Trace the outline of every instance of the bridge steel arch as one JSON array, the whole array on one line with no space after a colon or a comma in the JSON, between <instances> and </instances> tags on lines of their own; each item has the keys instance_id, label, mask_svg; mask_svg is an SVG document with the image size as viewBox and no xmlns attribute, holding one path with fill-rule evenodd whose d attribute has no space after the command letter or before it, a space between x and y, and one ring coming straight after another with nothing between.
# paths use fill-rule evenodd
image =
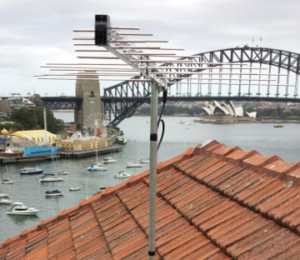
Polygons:
<instances>
[{"instance_id":1,"label":"bridge steel arch","mask_svg":"<svg viewBox=\"0 0 300 260\"><path fill-rule=\"evenodd\" d=\"M271 71L271 67L277 67L279 75L282 69L287 70L287 85L289 81L290 72L294 73L295 77L295 82L293 98L289 97L288 87L283 95L279 93L279 86L272 97L268 86L267 94L263 95L259 92L252 96L250 85L244 87L241 83L238 87L238 91L237 95L233 97L230 88L227 93L222 92L221 86L217 96L212 96L211 90L208 85L208 93L199 93L200 98L196 100L203 100L224 99L228 100L232 99L237 100L261 100L295 102L300 102L298 95L298 76L300 72L300 54L287 51L268 48L253 48L246 46L241 48L239 47L219 50L196 54L191 58L183 58L179 60L192 60L196 63L206 62L223 63L250 63L251 66L256 63L260 64L260 68L263 64L269 66L269 74ZM109 125L117 126L121 121L133 115L137 108L145 102L145 98L151 96L151 88L149 82L133 82L125 81L105 89L102 99L104 111L114 118ZM200 64L193 64L193 66L183 64L180 70L180 77L178 80L178 74L170 74L169 77L175 77L169 81L169 87L177 84L184 80L192 76L183 72L201 72L209 69L212 67L204 67ZM175 64L167 63L161 66L173 68ZM245 96L241 95L245 90L249 93Z\"/></svg>"}]
</instances>

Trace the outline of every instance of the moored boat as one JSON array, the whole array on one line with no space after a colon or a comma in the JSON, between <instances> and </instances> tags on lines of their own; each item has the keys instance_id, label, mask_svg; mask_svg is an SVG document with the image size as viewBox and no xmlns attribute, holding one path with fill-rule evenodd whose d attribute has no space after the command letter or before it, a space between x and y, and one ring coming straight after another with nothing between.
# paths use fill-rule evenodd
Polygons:
<instances>
[{"instance_id":1,"label":"moored boat","mask_svg":"<svg viewBox=\"0 0 300 260\"><path fill-rule=\"evenodd\" d=\"M2 184L12 184L15 182L8 179L2 179Z\"/></svg>"},{"instance_id":2,"label":"moored boat","mask_svg":"<svg viewBox=\"0 0 300 260\"><path fill-rule=\"evenodd\" d=\"M86 169L89 171L105 171L108 169L104 166L99 166L95 164L93 164Z\"/></svg>"},{"instance_id":3,"label":"moored boat","mask_svg":"<svg viewBox=\"0 0 300 260\"><path fill-rule=\"evenodd\" d=\"M131 177L131 174L129 173L127 173L122 170L122 171L119 172L114 175L114 178L127 178Z\"/></svg>"},{"instance_id":4,"label":"moored boat","mask_svg":"<svg viewBox=\"0 0 300 260\"><path fill-rule=\"evenodd\" d=\"M52 196L62 196L63 194L64 193L60 191L56 189L51 191L46 191L45 194L45 196L49 197Z\"/></svg>"},{"instance_id":5,"label":"moored boat","mask_svg":"<svg viewBox=\"0 0 300 260\"><path fill-rule=\"evenodd\" d=\"M128 168L141 168L144 166L142 164L132 163L127 163L126 166Z\"/></svg>"},{"instance_id":6,"label":"moored boat","mask_svg":"<svg viewBox=\"0 0 300 260\"><path fill-rule=\"evenodd\" d=\"M69 188L69 191L80 191L80 187L79 186L76 186Z\"/></svg>"},{"instance_id":7,"label":"moored boat","mask_svg":"<svg viewBox=\"0 0 300 260\"><path fill-rule=\"evenodd\" d=\"M24 215L26 216L31 215L35 215L40 211L37 209L33 208L29 208L22 203L23 202L14 202L12 206L6 214L9 215Z\"/></svg>"},{"instance_id":8,"label":"moored boat","mask_svg":"<svg viewBox=\"0 0 300 260\"><path fill-rule=\"evenodd\" d=\"M11 204L13 203L11 198L9 194L1 193L0 194L0 204Z\"/></svg>"},{"instance_id":9,"label":"moored boat","mask_svg":"<svg viewBox=\"0 0 300 260\"><path fill-rule=\"evenodd\" d=\"M63 178L61 177L56 177L55 174L45 174L41 177L40 177L39 181L42 182L54 182L63 181Z\"/></svg>"},{"instance_id":10,"label":"moored boat","mask_svg":"<svg viewBox=\"0 0 300 260\"><path fill-rule=\"evenodd\" d=\"M149 163L150 161L150 159L148 158L143 158L138 161L141 163Z\"/></svg>"},{"instance_id":11,"label":"moored boat","mask_svg":"<svg viewBox=\"0 0 300 260\"><path fill-rule=\"evenodd\" d=\"M57 173L59 174L57 175L67 175L69 173L66 171L62 171Z\"/></svg>"},{"instance_id":12,"label":"moored boat","mask_svg":"<svg viewBox=\"0 0 300 260\"><path fill-rule=\"evenodd\" d=\"M105 157L107 158L103 158L103 163L105 164L114 163L118 161L116 160L111 157Z\"/></svg>"},{"instance_id":13,"label":"moored boat","mask_svg":"<svg viewBox=\"0 0 300 260\"><path fill-rule=\"evenodd\" d=\"M119 144L123 144L124 146L127 142L127 139L126 139L123 137L117 137L117 143Z\"/></svg>"},{"instance_id":14,"label":"moored boat","mask_svg":"<svg viewBox=\"0 0 300 260\"><path fill-rule=\"evenodd\" d=\"M43 172L43 170L41 168L37 167L26 167L20 170L21 175L22 174L39 174Z\"/></svg>"}]
</instances>

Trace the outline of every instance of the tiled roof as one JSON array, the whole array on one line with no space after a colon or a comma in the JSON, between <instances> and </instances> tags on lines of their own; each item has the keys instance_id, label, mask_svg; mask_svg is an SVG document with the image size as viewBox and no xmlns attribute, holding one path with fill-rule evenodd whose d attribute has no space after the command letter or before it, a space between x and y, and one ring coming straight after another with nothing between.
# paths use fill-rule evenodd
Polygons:
<instances>
[{"instance_id":1,"label":"tiled roof","mask_svg":"<svg viewBox=\"0 0 300 260\"><path fill-rule=\"evenodd\" d=\"M236 147L230 148L213 140L197 147L188 149L185 153L158 165L156 204L156 259L208 259L212 260L235 259L300 259L300 181L300 162L292 164L283 161L277 156L265 157L255 151L245 152ZM50 219L42 221L39 225L29 230L25 230L18 236L6 240L0 247L0 259L148 259L148 241L149 171L146 171L112 188L106 189L103 193L83 201L77 206L65 211Z\"/></svg>"}]
</instances>

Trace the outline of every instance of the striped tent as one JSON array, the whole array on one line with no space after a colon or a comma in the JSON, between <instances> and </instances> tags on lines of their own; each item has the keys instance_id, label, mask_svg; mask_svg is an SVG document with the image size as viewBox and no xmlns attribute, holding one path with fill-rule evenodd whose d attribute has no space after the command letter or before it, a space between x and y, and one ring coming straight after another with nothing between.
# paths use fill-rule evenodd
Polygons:
<instances>
[{"instance_id":1,"label":"striped tent","mask_svg":"<svg viewBox=\"0 0 300 260\"><path fill-rule=\"evenodd\" d=\"M55 141L57 137L56 135L44 130L32 130L28 131L18 131L12 134L12 136L14 136L31 141L35 143L37 145L51 144L55 143Z\"/></svg>"}]
</instances>

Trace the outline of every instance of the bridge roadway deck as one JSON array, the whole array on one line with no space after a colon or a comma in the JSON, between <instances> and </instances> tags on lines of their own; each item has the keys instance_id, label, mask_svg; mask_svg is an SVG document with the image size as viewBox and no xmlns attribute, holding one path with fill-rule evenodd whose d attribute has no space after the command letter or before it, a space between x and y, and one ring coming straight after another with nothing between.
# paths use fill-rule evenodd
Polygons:
<instances>
[{"instance_id":1,"label":"bridge roadway deck","mask_svg":"<svg viewBox=\"0 0 300 260\"><path fill-rule=\"evenodd\" d=\"M274 97L262 96L250 96L246 95L238 96L211 96L205 95L207 96L168 96L168 101L172 102L181 101L189 102L202 101L222 100L243 101L259 101L282 102L295 102L300 103L300 98L290 97L278 97L272 96ZM105 103L120 102L132 102L137 101L150 103L150 97L107 97L103 96L105 97L101 97L101 101ZM40 97L45 102L82 102L82 98L78 97L74 97L68 96L70 97ZM159 97L160 102L162 99L162 97Z\"/></svg>"}]
</instances>

